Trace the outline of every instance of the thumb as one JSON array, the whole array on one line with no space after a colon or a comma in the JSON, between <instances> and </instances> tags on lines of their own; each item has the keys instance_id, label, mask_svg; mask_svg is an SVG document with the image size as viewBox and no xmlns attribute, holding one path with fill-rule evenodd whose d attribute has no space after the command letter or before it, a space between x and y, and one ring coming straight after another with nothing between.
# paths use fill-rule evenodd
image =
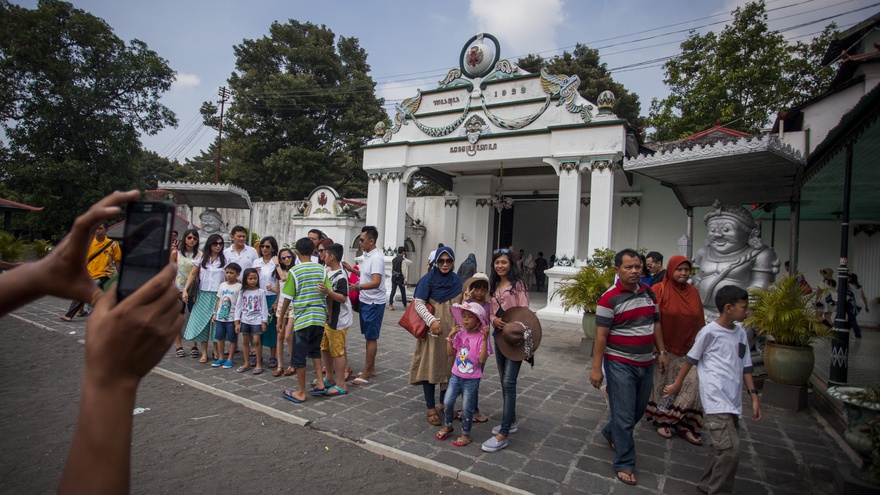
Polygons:
<instances>
[{"instance_id":1,"label":"thumb","mask_svg":"<svg viewBox=\"0 0 880 495\"><path fill-rule=\"evenodd\" d=\"M95 318L100 319L100 316L110 311L117 303L117 293L116 289L117 283L113 283L107 291L97 295L97 300L90 299L94 307L93 311L99 318ZM100 291L100 289L95 288L95 291Z\"/></svg>"}]
</instances>

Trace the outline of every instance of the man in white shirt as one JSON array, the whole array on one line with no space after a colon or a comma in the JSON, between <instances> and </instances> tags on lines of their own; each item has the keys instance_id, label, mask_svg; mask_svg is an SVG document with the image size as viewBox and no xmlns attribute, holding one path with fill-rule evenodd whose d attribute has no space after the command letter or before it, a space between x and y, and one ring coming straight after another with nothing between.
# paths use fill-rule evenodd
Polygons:
<instances>
[{"instance_id":1,"label":"man in white shirt","mask_svg":"<svg viewBox=\"0 0 880 495\"><path fill-rule=\"evenodd\" d=\"M252 267L254 261L260 257L255 248L246 244L247 232L245 228L241 226L234 226L230 233L232 245L224 249L224 256L227 263L236 263L240 265L242 273L247 269ZM241 281L241 272L237 280Z\"/></svg>"},{"instance_id":2,"label":"man in white shirt","mask_svg":"<svg viewBox=\"0 0 880 495\"><path fill-rule=\"evenodd\" d=\"M359 276L360 282L354 286L354 290L359 291L359 317L361 331L366 340L366 353L364 369L351 383L356 386L367 385L371 377L376 376L375 367L375 359L377 352L377 343L384 314L386 302L385 273L385 263L382 251L377 248L378 230L373 226L365 226L360 234L359 241L361 248L364 253L364 259L355 273ZM345 268L352 271L346 262Z\"/></svg>"}]
</instances>

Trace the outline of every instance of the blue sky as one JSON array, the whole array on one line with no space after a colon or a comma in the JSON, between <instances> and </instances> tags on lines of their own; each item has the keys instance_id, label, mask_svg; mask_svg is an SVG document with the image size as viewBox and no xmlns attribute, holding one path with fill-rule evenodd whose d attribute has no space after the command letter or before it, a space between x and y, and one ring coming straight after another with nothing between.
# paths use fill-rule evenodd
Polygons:
<instances>
[{"instance_id":1,"label":"blue sky","mask_svg":"<svg viewBox=\"0 0 880 495\"><path fill-rule=\"evenodd\" d=\"M728 21L730 11L745 0L580 0L450 0L443 2L416 0L402 1L328 0L320 1L278 0L230 1L180 0L73 0L73 5L105 20L122 40L140 39L169 62L178 79L162 101L178 115L179 126L142 139L145 147L168 157L182 159L199 154L216 136L215 130L199 129L198 109L204 100L217 101L217 92L234 69L233 45L266 35L272 22L293 19L327 25L337 36L356 37L367 53L380 96L390 101L414 95L417 88L430 89L451 68L458 66L457 58L464 43L473 35L485 31L499 37L502 58L514 59L530 52L549 57L580 42L600 49L601 60L613 69L675 55L687 32L675 32L689 29L721 31L723 24L703 25ZM839 27L848 27L880 11L878 0L768 0L772 29L783 29L832 16ZM640 96L643 114L647 114L651 99L667 96L660 62L612 72L615 79ZM784 33L789 38L816 33L832 20L826 20ZM12 1L33 9L37 0ZM858 9L862 10L842 16L837 15Z\"/></svg>"}]
</instances>

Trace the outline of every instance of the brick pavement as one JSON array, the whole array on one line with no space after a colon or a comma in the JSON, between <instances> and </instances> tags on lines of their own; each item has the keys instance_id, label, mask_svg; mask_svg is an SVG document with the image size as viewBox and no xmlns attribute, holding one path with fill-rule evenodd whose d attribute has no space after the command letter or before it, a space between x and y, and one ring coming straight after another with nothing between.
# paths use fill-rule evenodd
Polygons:
<instances>
[{"instance_id":1,"label":"brick pavement","mask_svg":"<svg viewBox=\"0 0 880 495\"><path fill-rule=\"evenodd\" d=\"M282 388L295 386L293 377L273 378L268 372L258 376L215 368L191 358L177 358L171 351L159 365L161 372L271 413L291 415L310 427L357 441L370 450L501 492L525 491L537 494L626 493L695 493L695 481L699 478L710 447L696 447L679 438L664 439L644 420L636 429L638 487L629 487L615 480L611 463L612 453L599 431L609 415L601 392L592 388L587 379L591 358L580 352L581 329L568 324L545 324L544 335L534 369L524 365L519 378L517 409L521 431L511 435L508 449L489 455L478 447L500 420L501 392L494 364L487 366L480 393L481 410L491 417L489 423L473 425L474 445L456 449L450 441L438 442L433 435L437 429L426 422L421 388L408 385L407 377L413 346L412 337L396 325L400 310L386 313L377 359L378 377L367 387L351 387L349 396L333 398L311 397L305 404L294 404L280 397ZM796 413L764 406L764 420L759 423L746 420L741 423L742 455L735 487L737 493L759 494L770 493L833 493L833 472L838 463L850 463L840 440L812 408ZM65 300L46 298L13 312L13 315L76 340L84 339L85 324L82 318L67 324L56 317L68 307ZM363 365L364 343L356 325L349 333L348 346L349 360L356 371Z\"/></svg>"}]
</instances>

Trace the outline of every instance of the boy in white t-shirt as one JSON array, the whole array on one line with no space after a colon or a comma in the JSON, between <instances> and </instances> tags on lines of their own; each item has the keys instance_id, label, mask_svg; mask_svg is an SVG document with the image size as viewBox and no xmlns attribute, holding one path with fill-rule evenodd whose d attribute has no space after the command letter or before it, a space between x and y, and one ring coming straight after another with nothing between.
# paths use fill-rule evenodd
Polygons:
<instances>
[{"instance_id":1,"label":"boy in white t-shirt","mask_svg":"<svg viewBox=\"0 0 880 495\"><path fill-rule=\"evenodd\" d=\"M700 492L710 494L731 493L739 461L739 439L738 435L739 419L742 413L742 385L745 381L752 404L752 421L759 421L762 416L760 405L752 374L752 364L747 336L743 328L736 322L745 320L748 304L748 293L740 287L725 286L716 293L715 302L721 316L700 330L691 349L685 357L685 361L674 383L664 388L667 396L677 393L686 375L693 365L697 365L700 395L705 412L703 423L713 444L714 452L709 458L707 467L697 487Z\"/></svg>"},{"instance_id":2,"label":"boy in white t-shirt","mask_svg":"<svg viewBox=\"0 0 880 495\"><path fill-rule=\"evenodd\" d=\"M242 284L238 280L242 268L236 263L229 263L225 269L226 281L220 284L217 294L218 299L212 319L215 323L215 352L216 360L212 363L212 367L222 367L226 369L232 368L234 364L234 355L236 351L238 335L235 331L235 310ZM229 341L229 349L228 359L224 359L225 343Z\"/></svg>"},{"instance_id":3,"label":"boy in white t-shirt","mask_svg":"<svg viewBox=\"0 0 880 495\"><path fill-rule=\"evenodd\" d=\"M318 284L318 291L328 297L327 318L321 343L321 349L323 364L327 374L326 381L331 385L323 395L330 397L348 394L344 379L347 366L346 345L347 330L353 324L352 308L348 297L349 289L347 275L341 264L344 248L341 244L333 243L325 248L325 262L328 269L328 277L331 283L330 288L322 284Z\"/></svg>"}]
</instances>

